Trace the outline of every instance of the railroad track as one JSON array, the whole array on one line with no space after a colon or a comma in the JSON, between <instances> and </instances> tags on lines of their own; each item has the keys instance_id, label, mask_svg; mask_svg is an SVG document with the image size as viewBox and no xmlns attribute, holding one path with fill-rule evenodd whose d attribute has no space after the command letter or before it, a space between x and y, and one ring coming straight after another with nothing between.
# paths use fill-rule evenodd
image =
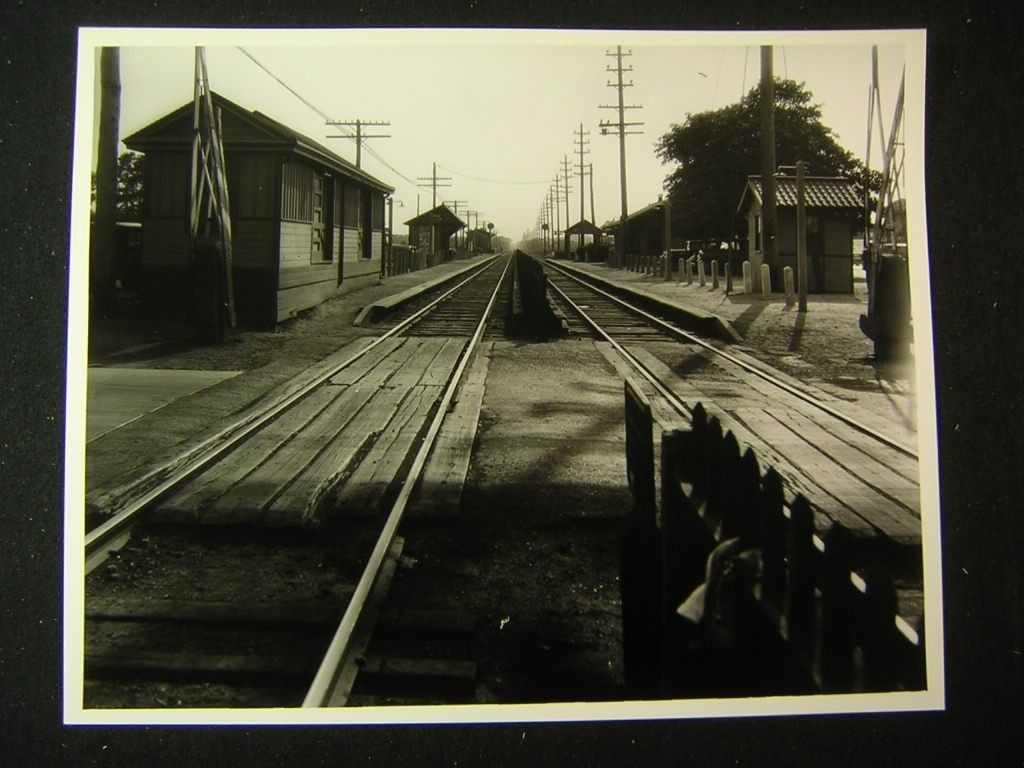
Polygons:
<instances>
[{"instance_id":1,"label":"railroad track","mask_svg":"<svg viewBox=\"0 0 1024 768\"><path fill-rule=\"evenodd\" d=\"M402 561L399 526L411 495L491 317L510 262L498 257L373 340L362 339L338 354L339 361L273 403L227 427L188 454L155 469L135 485L110 496L122 502L111 518L86 535L87 573L106 565L86 579L86 706L337 706L345 703L355 675L354 659L365 644L387 580ZM408 628L423 617L385 615L382 624ZM423 321L444 329L442 337L412 330ZM443 312L442 320L428 320L433 312ZM473 331L462 333L476 314Z\"/></svg>"},{"instance_id":2,"label":"railroad track","mask_svg":"<svg viewBox=\"0 0 1024 768\"><path fill-rule=\"evenodd\" d=\"M656 395L660 421L667 427L682 419L688 421L697 402L719 417L746 444L755 446L759 455L771 460L795 492L803 492L815 505L822 530L832 521L842 522L855 530L880 534L897 548L915 552L920 542L920 516L916 450L905 436L893 438L881 422L870 420L871 414L848 414L846 405L784 375L742 353L685 330L581 279L550 260L545 266L557 301L577 332L587 332L615 351L607 356L624 376L640 380L649 393Z\"/></svg>"},{"instance_id":3,"label":"railroad track","mask_svg":"<svg viewBox=\"0 0 1024 768\"><path fill-rule=\"evenodd\" d=\"M800 493L810 501L814 512L813 544L820 553L825 551L825 532L834 521L869 543L870 557L880 558L900 582L895 627L908 643L920 649L924 610L920 548L921 520L917 454L906 438L896 439L884 433L881 424L871 424L844 411L841 405L755 360L685 330L587 282L566 269L549 261L546 265L549 282L573 332L590 334L608 347L606 356L625 379L633 381L650 398L655 419L666 429L689 423L698 402L744 445L755 448L758 457L778 471L791 494ZM865 581L853 570L849 581L863 594ZM651 331L637 328L645 323Z\"/></svg>"}]
</instances>

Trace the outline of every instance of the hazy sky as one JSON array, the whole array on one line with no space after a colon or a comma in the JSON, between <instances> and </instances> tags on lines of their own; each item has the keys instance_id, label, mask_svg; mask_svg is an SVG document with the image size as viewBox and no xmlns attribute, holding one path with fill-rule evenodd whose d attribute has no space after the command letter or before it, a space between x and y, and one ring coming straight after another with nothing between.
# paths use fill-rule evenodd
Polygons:
<instances>
[{"instance_id":1,"label":"hazy sky","mask_svg":"<svg viewBox=\"0 0 1024 768\"><path fill-rule=\"evenodd\" d=\"M383 165L364 148L362 168L396 188L395 228L417 212L431 207L431 190L414 185L418 177L429 177L433 161L451 186L438 190L439 200L465 200L499 231L516 239L534 226L546 192L567 156L570 163L570 220L579 219L579 177L575 173L575 130L589 131L586 162L593 163L596 218L599 224L619 214L618 138L599 134L600 119L617 120L617 111L598 107L616 102L616 89L607 86L614 58L604 55L620 44L631 52L625 102L644 106L627 112L627 119L644 121L643 134L627 138L628 209L634 210L655 201L671 168L655 158L654 143L675 123L694 113L732 104L759 80L760 43L773 43L775 74L805 82L842 145L863 159L865 150L871 43L879 43L883 122L887 133L901 73L909 54L923 58L921 46L905 46L905 32L785 35L586 32L403 31L387 32L126 31L97 30L82 43L121 44L121 136L126 136L192 99L194 45L205 44L212 88L242 106L262 112L323 143L347 159L355 160L354 141L325 138L339 130L326 126L322 117L238 49L239 45L320 112L339 120L388 120L391 127L367 129L392 136L367 143L393 168ZM908 107L920 108L920 93L908 93Z\"/></svg>"}]
</instances>

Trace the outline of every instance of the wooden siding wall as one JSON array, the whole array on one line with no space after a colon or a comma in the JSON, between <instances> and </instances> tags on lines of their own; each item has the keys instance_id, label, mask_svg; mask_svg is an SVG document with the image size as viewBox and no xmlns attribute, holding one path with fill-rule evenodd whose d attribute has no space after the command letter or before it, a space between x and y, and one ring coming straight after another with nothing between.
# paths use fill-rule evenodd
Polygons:
<instances>
[{"instance_id":1,"label":"wooden siding wall","mask_svg":"<svg viewBox=\"0 0 1024 768\"><path fill-rule=\"evenodd\" d=\"M280 263L278 280L276 318L278 322L293 316L299 312L317 305L334 294L337 287L337 266L329 262L310 264L311 223L281 221Z\"/></svg>"},{"instance_id":2,"label":"wooden siding wall","mask_svg":"<svg viewBox=\"0 0 1024 768\"><path fill-rule=\"evenodd\" d=\"M353 227L346 226L343 231L343 256L346 264L360 261L361 260L359 231Z\"/></svg>"},{"instance_id":3,"label":"wooden siding wall","mask_svg":"<svg viewBox=\"0 0 1024 768\"><path fill-rule=\"evenodd\" d=\"M144 209L146 217L183 217L187 219L189 206L191 177L191 156L184 152L154 152L147 155L144 167Z\"/></svg>"}]
</instances>

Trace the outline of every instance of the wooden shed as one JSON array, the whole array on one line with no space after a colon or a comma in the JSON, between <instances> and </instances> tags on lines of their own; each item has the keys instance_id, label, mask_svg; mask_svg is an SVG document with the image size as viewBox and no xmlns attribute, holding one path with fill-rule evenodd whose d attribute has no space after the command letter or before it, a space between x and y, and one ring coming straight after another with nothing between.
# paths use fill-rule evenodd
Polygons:
<instances>
[{"instance_id":1,"label":"wooden shed","mask_svg":"<svg viewBox=\"0 0 1024 768\"><path fill-rule=\"evenodd\" d=\"M625 253L635 255L658 255L665 252L665 200L660 199L627 215ZM605 223L601 228L605 236L614 242L619 235L619 219L614 219ZM673 230L671 248L681 248L682 240Z\"/></svg>"},{"instance_id":2,"label":"wooden shed","mask_svg":"<svg viewBox=\"0 0 1024 768\"><path fill-rule=\"evenodd\" d=\"M427 265L432 266L449 260L449 242L452 235L464 228L466 224L445 205L441 204L405 222L409 229L409 244L427 255Z\"/></svg>"},{"instance_id":3,"label":"wooden shed","mask_svg":"<svg viewBox=\"0 0 1024 768\"><path fill-rule=\"evenodd\" d=\"M270 327L343 291L378 281L384 245L385 200L394 190L325 147L261 113L248 110L214 93L213 106L220 109L233 234L233 281L238 322L255 327ZM187 322L194 280L189 238L189 218L193 103L188 103L123 140L127 147L146 154L143 188L143 240L139 288L154 315Z\"/></svg>"},{"instance_id":4,"label":"wooden shed","mask_svg":"<svg viewBox=\"0 0 1024 768\"><path fill-rule=\"evenodd\" d=\"M853 236L857 226L857 216L863 209L863 202L851 181L837 177L809 177L805 178L805 201L807 228L808 291L816 293L853 293ZM772 287L781 291L783 284L783 269L788 266L796 273L796 228L797 186L795 177L777 176L777 200L776 257L770 265ZM738 213L747 220L748 258L755 272L763 262L761 236L762 231L761 216L762 194L760 176L749 176L738 207Z\"/></svg>"}]
</instances>

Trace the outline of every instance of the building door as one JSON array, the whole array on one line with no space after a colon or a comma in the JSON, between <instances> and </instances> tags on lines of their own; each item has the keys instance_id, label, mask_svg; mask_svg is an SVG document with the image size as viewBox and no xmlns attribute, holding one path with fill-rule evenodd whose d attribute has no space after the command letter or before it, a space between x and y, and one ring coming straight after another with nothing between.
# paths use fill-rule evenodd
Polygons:
<instances>
[{"instance_id":1,"label":"building door","mask_svg":"<svg viewBox=\"0 0 1024 768\"><path fill-rule=\"evenodd\" d=\"M311 260L315 263L320 263L329 258L330 252L327 248L327 241L325 233L324 200L324 176L314 172L313 177L312 204L312 231Z\"/></svg>"}]
</instances>

